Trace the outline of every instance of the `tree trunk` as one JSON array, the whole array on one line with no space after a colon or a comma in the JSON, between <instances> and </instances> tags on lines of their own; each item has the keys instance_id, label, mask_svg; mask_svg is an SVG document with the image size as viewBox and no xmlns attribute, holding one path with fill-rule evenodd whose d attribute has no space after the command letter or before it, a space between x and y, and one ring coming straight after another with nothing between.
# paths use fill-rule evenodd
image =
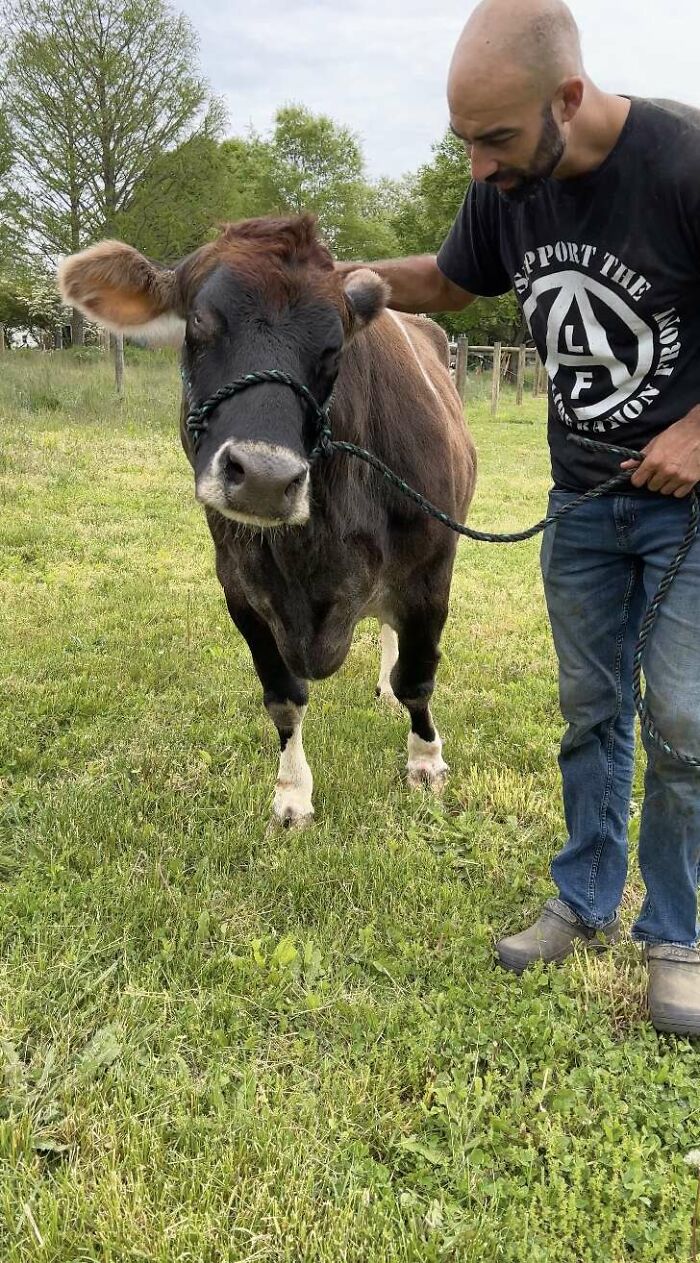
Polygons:
<instances>
[{"instance_id":1,"label":"tree trunk","mask_svg":"<svg viewBox=\"0 0 700 1263\"><path fill-rule=\"evenodd\" d=\"M71 323L71 340L73 346L84 346L85 342L85 323L83 314L79 309L74 307L72 310Z\"/></svg>"},{"instance_id":2,"label":"tree trunk","mask_svg":"<svg viewBox=\"0 0 700 1263\"><path fill-rule=\"evenodd\" d=\"M117 393L120 399L123 397L124 363L124 340L122 334L113 335L114 341L115 382Z\"/></svg>"},{"instance_id":3,"label":"tree trunk","mask_svg":"<svg viewBox=\"0 0 700 1263\"><path fill-rule=\"evenodd\" d=\"M55 326L54 332L53 345L55 350L63 350L63 330L61 325Z\"/></svg>"}]
</instances>

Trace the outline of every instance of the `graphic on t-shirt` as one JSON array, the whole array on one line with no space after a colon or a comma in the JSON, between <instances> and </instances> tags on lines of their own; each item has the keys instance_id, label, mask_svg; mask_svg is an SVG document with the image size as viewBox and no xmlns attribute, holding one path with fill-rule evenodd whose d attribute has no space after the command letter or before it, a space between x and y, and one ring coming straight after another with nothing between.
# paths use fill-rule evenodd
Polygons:
<instances>
[{"instance_id":1,"label":"graphic on t-shirt","mask_svg":"<svg viewBox=\"0 0 700 1263\"><path fill-rule=\"evenodd\" d=\"M653 312L652 284L613 255L594 246L559 241L527 252L513 282L529 327L547 368L553 405L563 423L580 431L607 432L636 420L659 396L674 368L681 350L678 314L674 308Z\"/></svg>"}]
</instances>

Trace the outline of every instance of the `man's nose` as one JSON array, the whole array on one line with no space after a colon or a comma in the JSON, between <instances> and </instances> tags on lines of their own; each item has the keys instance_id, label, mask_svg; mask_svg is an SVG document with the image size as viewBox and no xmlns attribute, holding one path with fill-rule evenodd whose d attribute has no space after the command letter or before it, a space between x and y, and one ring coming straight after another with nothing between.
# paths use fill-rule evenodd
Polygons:
<instances>
[{"instance_id":1,"label":"man's nose","mask_svg":"<svg viewBox=\"0 0 700 1263\"><path fill-rule=\"evenodd\" d=\"M484 181L497 172L498 168L498 163L496 160L479 150L477 146L472 146L470 153L472 177L478 181Z\"/></svg>"}]
</instances>

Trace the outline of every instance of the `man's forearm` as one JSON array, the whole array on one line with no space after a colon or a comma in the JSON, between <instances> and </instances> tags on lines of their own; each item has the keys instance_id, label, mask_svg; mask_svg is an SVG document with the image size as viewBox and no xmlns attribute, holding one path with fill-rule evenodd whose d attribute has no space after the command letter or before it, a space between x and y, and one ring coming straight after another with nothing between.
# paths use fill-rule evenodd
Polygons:
<instances>
[{"instance_id":1,"label":"man's forearm","mask_svg":"<svg viewBox=\"0 0 700 1263\"><path fill-rule=\"evenodd\" d=\"M344 274L363 266L369 267L387 282L391 291L390 306L398 311L430 313L462 309L473 301L473 296L447 279L439 269L434 255L423 255L397 259L390 259L364 264L343 262L335 265Z\"/></svg>"}]
</instances>

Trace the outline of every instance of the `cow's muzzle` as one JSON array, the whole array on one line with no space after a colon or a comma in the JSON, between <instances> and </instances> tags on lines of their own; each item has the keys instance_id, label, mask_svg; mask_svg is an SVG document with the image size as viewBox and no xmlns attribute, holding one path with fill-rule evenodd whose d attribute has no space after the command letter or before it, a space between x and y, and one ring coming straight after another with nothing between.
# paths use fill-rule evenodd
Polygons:
<instances>
[{"instance_id":1,"label":"cow's muzzle","mask_svg":"<svg viewBox=\"0 0 700 1263\"><path fill-rule=\"evenodd\" d=\"M230 440L217 449L207 469L197 478L196 495L198 500L229 518L256 526L300 525L309 518L309 463L287 448L260 442L242 442Z\"/></svg>"}]
</instances>

